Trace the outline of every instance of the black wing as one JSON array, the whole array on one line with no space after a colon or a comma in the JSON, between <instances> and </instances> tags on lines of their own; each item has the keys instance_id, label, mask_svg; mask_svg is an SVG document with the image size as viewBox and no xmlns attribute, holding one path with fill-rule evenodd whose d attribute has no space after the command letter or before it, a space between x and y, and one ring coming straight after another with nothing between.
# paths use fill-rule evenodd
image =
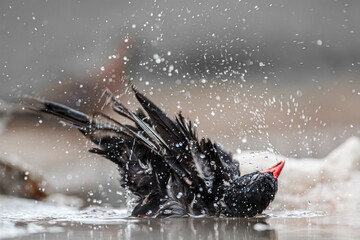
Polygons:
<instances>
[{"instance_id":1,"label":"black wing","mask_svg":"<svg viewBox=\"0 0 360 240\"><path fill-rule=\"evenodd\" d=\"M156 191L154 187L164 187L160 182L156 182L155 174L160 171L162 175L169 172L168 168L159 157L157 146L148 139L144 137L141 130L137 127L122 124L101 113L97 113L92 115L88 115L68 107L64 105L48 101L37 99L32 99L27 102L30 109L46 113L57 116L66 121L68 125L75 127L81 131L85 136L99 147L88 150L91 152L99 154L105 157L118 165L122 178L122 186L129 189L141 198L145 198L152 191ZM139 118L143 116L140 110L138 113L132 113ZM146 122L145 118L143 121Z\"/></svg>"},{"instance_id":2,"label":"black wing","mask_svg":"<svg viewBox=\"0 0 360 240\"><path fill-rule=\"evenodd\" d=\"M89 139L99 146L89 151L102 155L118 165L121 176L122 186L130 190L139 197L139 203L133 211L133 216L182 216L191 214L196 215L202 214L213 215L219 215L225 187L240 175L238 164L232 160L232 157L219 147L208 139L202 139L198 141L195 130L191 122L186 120L181 114L173 121L160 109L145 96L133 89L138 100L147 113L148 117L140 110L135 113L131 112L115 98L112 94L108 92L108 99L114 111L131 120L135 125L124 125L109 117L100 113L89 115L80 112L63 105L47 101L34 100L29 108L57 116L67 121L69 125L76 127Z\"/></svg>"},{"instance_id":3,"label":"black wing","mask_svg":"<svg viewBox=\"0 0 360 240\"><path fill-rule=\"evenodd\" d=\"M185 204L193 207L187 211L197 214L205 213L209 215L214 215L219 214L221 202L224 193L224 189L234 180L240 176L238 163L233 160L230 154L226 153L219 145L213 143L208 139L204 139L198 140L196 132L191 122L186 120L180 112L175 121L171 120L168 116L151 101L135 89L133 89L139 102L148 114L153 128L164 142L163 158L166 162L183 181L183 184L187 185L189 189L184 192L189 195L188 200ZM190 196L196 196L191 199ZM194 202L199 203L194 205ZM182 171L175 171L178 169Z\"/></svg>"}]
</instances>

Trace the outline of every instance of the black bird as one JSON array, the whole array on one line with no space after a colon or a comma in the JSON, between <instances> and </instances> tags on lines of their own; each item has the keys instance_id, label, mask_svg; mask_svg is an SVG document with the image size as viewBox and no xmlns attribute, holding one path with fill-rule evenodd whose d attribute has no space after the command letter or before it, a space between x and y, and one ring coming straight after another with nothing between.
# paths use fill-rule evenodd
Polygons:
<instances>
[{"instance_id":1,"label":"black bird","mask_svg":"<svg viewBox=\"0 0 360 240\"><path fill-rule=\"evenodd\" d=\"M136 97L145 112L139 108L136 112L129 111L111 92L107 91L107 102L115 112L132 121L134 125L126 125L119 122L102 113L88 115L60 104L44 100L34 99L29 103L29 108L36 111L48 113L59 117L80 131L97 146L88 151L101 155L117 164L121 177L121 185L135 194L138 198L138 202L131 215L137 217L177 217L200 216L233 217L251 217L263 212L274 198L278 188L277 179L283 167L285 162L280 162L269 170L255 172L241 176L238 163L225 151L217 144L208 139L203 138L199 140L195 129L191 121L186 120L181 113L173 120L145 96L132 87Z\"/></svg>"}]
</instances>

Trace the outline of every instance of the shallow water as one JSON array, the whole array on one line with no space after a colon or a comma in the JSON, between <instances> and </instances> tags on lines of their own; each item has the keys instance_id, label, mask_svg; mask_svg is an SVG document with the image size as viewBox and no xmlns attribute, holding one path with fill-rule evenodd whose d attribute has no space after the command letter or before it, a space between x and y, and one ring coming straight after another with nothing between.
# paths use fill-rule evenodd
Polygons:
<instances>
[{"instance_id":1,"label":"shallow water","mask_svg":"<svg viewBox=\"0 0 360 240\"><path fill-rule=\"evenodd\" d=\"M189 218L167 219L147 219L129 218L126 209L115 209L102 207L79 209L65 206L14 198L0 198L2 211L0 211L0 239L82 239L213 239L360 239L360 212L327 213L308 210L304 211L292 211L268 212L263 215L248 219L226 218Z\"/></svg>"}]
</instances>

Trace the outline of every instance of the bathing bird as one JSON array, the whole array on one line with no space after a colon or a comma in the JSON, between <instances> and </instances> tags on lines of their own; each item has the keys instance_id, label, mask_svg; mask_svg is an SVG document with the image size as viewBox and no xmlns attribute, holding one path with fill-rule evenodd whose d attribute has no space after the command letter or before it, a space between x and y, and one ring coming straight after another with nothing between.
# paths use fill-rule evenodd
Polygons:
<instances>
[{"instance_id":1,"label":"bathing bird","mask_svg":"<svg viewBox=\"0 0 360 240\"><path fill-rule=\"evenodd\" d=\"M32 99L27 102L29 109L57 116L67 124L78 129L86 137L97 146L88 150L92 153L100 155L116 164L119 171L121 186L135 194L137 198L137 203L132 212L132 216L145 218L207 216L212 217L251 217L263 212L274 198L278 188L278 178L286 162L280 162L267 170L257 171L241 176L238 162L218 144L206 138L199 139L194 124L183 116L181 112L173 119L133 86L131 87L140 106L134 113L126 107L109 91L105 91L107 98L107 104L111 105L112 110L124 118L130 120L131 124L124 124L103 113L87 114L58 103L39 99Z\"/></svg>"}]
</instances>

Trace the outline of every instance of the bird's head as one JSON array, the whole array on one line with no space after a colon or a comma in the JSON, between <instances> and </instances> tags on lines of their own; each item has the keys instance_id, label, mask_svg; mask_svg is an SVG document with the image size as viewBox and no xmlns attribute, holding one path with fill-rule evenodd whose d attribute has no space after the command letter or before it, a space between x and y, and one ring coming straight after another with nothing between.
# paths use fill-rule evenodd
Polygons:
<instances>
[{"instance_id":1,"label":"bird's head","mask_svg":"<svg viewBox=\"0 0 360 240\"><path fill-rule=\"evenodd\" d=\"M225 202L231 212L233 216L242 217L251 217L256 215L260 213L266 209L270 203L274 198L278 188L277 180L284 166L285 162L280 162L272 167L266 170L262 171L258 171L248 174L242 176L235 180L233 184L228 188L225 194Z\"/></svg>"}]
</instances>

